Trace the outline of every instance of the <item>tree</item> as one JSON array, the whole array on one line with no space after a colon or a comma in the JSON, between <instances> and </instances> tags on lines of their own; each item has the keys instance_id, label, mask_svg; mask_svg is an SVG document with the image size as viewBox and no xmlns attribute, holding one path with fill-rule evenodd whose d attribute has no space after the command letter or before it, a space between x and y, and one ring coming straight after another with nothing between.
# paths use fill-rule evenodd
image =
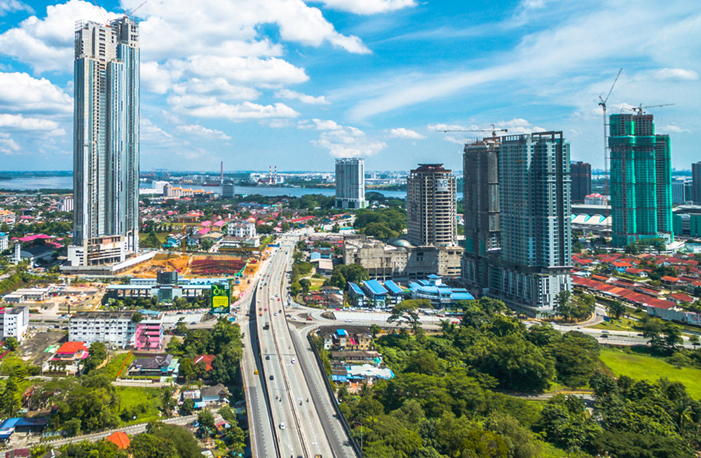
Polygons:
<instances>
[{"instance_id":1,"label":"tree","mask_svg":"<svg viewBox=\"0 0 701 458\"><path fill-rule=\"evenodd\" d=\"M16 338L14 337L10 337L5 340L5 346L8 350L13 351L17 350L19 346L19 344Z\"/></svg>"},{"instance_id":2,"label":"tree","mask_svg":"<svg viewBox=\"0 0 701 458\"><path fill-rule=\"evenodd\" d=\"M677 345L683 343L682 332L681 327L675 324L670 322L666 322L663 327L664 342L668 349L674 351Z\"/></svg>"},{"instance_id":3,"label":"tree","mask_svg":"<svg viewBox=\"0 0 701 458\"><path fill-rule=\"evenodd\" d=\"M618 319L625 313L626 309L625 305L619 301L615 300L608 303L606 307L608 312L609 316L615 316L616 319Z\"/></svg>"},{"instance_id":4,"label":"tree","mask_svg":"<svg viewBox=\"0 0 701 458\"><path fill-rule=\"evenodd\" d=\"M85 360L83 368L83 374L86 375L100 366L107 356L107 352L104 343L100 342L93 342L89 348L89 352L88 356Z\"/></svg>"},{"instance_id":5,"label":"tree","mask_svg":"<svg viewBox=\"0 0 701 458\"><path fill-rule=\"evenodd\" d=\"M192 398L188 398L184 400L180 410L181 410L182 415L191 415L195 408L195 403L193 399Z\"/></svg>"},{"instance_id":6,"label":"tree","mask_svg":"<svg viewBox=\"0 0 701 458\"><path fill-rule=\"evenodd\" d=\"M178 455L176 450L173 444L165 438L146 433L138 435L131 439L130 448L134 458L170 458Z\"/></svg>"},{"instance_id":7,"label":"tree","mask_svg":"<svg viewBox=\"0 0 701 458\"><path fill-rule=\"evenodd\" d=\"M198 420L200 427L206 430L213 430L215 427L215 423L214 416L211 411L206 409L201 410L198 415Z\"/></svg>"},{"instance_id":8,"label":"tree","mask_svg":"<svg viewBox=\"0 0 701 458\"><path fill-rule=\"evenodd\" d=\"M555 301L555 305L554 309L555 313L564 318L568 321L572 316L572 295L570 291L564 290L556 294Z\"/></svg>"},{"instance_id":9,"label":"tree","mask_svg":"<svg viewBox=\"0 0 701 458\"><path fill-rule=\"evenodd\" d=\"M370 327L373 339L375 339L378 334L382 331L381 327L376 324L372 324Z\"/></svg>"},{"instance_id":10,"label":"tree","mask_svg":"<svg viewBox=\"0 0 701 458\"><path fill-rule=\"evenodd\" d=\"M305 295L309 292L311 285L311 281L308 279L304 278L299 281L299 285L301 286L303 294L305 294Z\"/></svg>"},{"instance_id":11,"label":"tree","mask_svg":"<svg viewBox=\"0 0 701 458\"><path fill-rule=\"evenodd\" d=\"M420 326L419 309L424 308L433 308L429 299L409 299L401 302L394 307L390 316L387 321L391 323L397 322L398 323L406 322L410 324L415 334Z\"/></svg>"},{"instance_id":12,"label":"tree","mask_svg":"<svg viewBox=\"0 0 701 458\"><path fill-rule=\"evenodd\" d=\"M689 341L694 347L695 348L700 344L701 340L698 335L692 335L689 337Z\"/></svg>"},{"instance_id":13,"label":"tree","mask_svg":"<svg viewBox=\"0 0 701 458\"><path fill-rule=\"evenodd\" d=\"M553 352L556 361L555 366L558 376L558 380L571 388L578 388L586 385L592 374L598 367L598 358L600 351L600 346L595 338L577 331L572 331L565 334L561 340L554 345Z\"/></svg>"},{"instance_id":14,"label":"tree","mask_svg":"<svg viewBox=\"0 0 701 458\"><path fill-rule=\"evenodd\" d=\"M166 416L170 416L174 407L177 405L177 401L173 398L173 394L171 388L167 387L163 387L161 394L161 408Z\"/></svg>"},{"instance_id":15,"label":"tree","mask_svg":"<svg viewBox=\"0 0 701 458\"><path fill-rule=\"evenodd\" d=\"M135 312L132 316L131 320L133 323L137 323L141 322L144 318L142 314L139 312Z\"/></svg>"}]
</instances>

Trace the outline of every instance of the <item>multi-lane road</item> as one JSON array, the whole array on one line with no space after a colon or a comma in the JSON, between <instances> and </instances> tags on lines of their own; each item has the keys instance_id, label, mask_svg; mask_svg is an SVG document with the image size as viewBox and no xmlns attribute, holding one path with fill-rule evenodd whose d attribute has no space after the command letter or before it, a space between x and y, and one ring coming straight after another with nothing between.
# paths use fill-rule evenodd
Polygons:
<instances>
[{"instance_id":1,"label":"multi-lane road","mask_svg":"<svg viewBox=\"0 0 701 458\"><path fill-rule=\"evenodd\" d=\"M341 423L335 412L334 400L329 394L305 334L290 331L286 318L290 305L287 299L287 273L291 264L293 248L297 238L289 235L282 238L279 248L274 249L270 257L261 267L256 290L241 305L241 324L248 327L246 347L243 364L247 401L250 415L252 447L257 457L306 458L324 457L353 458L357 456Z\"/></svg>"}]
</instances>

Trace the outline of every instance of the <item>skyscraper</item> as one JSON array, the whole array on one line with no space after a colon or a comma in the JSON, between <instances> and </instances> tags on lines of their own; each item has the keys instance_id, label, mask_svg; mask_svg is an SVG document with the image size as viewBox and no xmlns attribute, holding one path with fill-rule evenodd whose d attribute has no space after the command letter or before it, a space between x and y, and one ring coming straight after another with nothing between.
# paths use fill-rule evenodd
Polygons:
<instances>
[{"instance_id":1,"label":"skyscraper","mask_svg":"<svg viewBox=\"0 0 701 458\"><path fill-rule=\"evenodd\" d=\"M465 146L463 158L463 169L464 183L463 187L464 205L465 249L462 268L463 272L463 277L468 287L475 288L477 293L488 286L488 265L487 254L491 251L497 250L500 246L499 171L499 153L500 141L498 137L484 139Z\"/></svg>"},{"instance_id":2,"label":"skyscraper","mask_svg":"<svg viewBox=\"0 0 701 458\"><path fill-rule=\"evenodd\" d=\"M692 201L697 205L701 205L701 161L696 163L692 163Z\"/></svg>"},{"instance_id":3,"label":"skyscraper","mask_svg":"<svg viewBox=\"0 0 701 458\"><path fill-rule=\"evenodd\" d=\"M582 203L587 195L591 194L591 164L580 161L578 162L571 162L571 168L572 194L571 198L572 202L577 202Z\"/></svg>"},{"instance_id":4,"label":"skyscraper","mask_svg":"<svg viewBox=\"0 0 701 458\"><path fill-rule=\"evenodd\" d=\"M138 26L126 16L106 24L90 22L78 22L75 33L74 118L74 192L75 198L73 252L68 251L74 265L88 265L114 262L124 258L124 251L138 252L138 213L140 149L139 142L140 91L139 84L139 69L140 63Z\"/></svg>"},{"instance_id":5,"label":"skyscraper","mask_svg":"<svg viewBox=\"0 0 701 458\"><path fill-rule=\"evenodd\" d=\"M407 179L407 217L408 239L411 244L418 246L432 245L437 246L457 246L457 187L456 180L451 171L443 168L442 164L420 164L418 168L411 171Z\"/></svg>"},{"instance_id":6,"label":"skyscraper","mask_svg":"<svg viewBox=\"0 0 701 458\"><path fill-rule=\"evenodd\" d=\"M366 207L365 192L364 160L356 158L343 158L341 159L336 159L335 171L336 191L336 208L343 209L358 209Z\"/></svg>"},{"instance_id":7,"label":"skyscraper","mask_svg":"<svg viewBox=\"0 0 701 458\"><path fill-rule=\"evenodd\" d=\"M570 160L569 145L564 142L562 132L544 132L525 135L503 136L499 156L499 182L501 245L499 265L490 272L490 293L517 307L537 312L550 310L554 307L556 297L559 292L571 289L571 233Z\"/></svg>"},{"instance_id":8,"label":"skyscraper","mask_svg":"<svg viewBox=\"0 0 701 458\"><path fill-rule=\"evenodd\" d=\"M640 113L636 114L615 114L610 116L610 127L609 146L611 150L611 196L613 244L617 246L624 246L641 239L661 237L671 239L673 235L672 214L671 165L670 138L666 135L656 135L652 115Z\"/></svg>"}]
</instances>

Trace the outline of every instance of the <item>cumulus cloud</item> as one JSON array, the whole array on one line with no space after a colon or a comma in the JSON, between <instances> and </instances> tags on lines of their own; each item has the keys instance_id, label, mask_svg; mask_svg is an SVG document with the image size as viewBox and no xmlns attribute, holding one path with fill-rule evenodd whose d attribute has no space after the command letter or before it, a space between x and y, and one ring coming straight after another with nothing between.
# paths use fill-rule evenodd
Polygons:
<instances>
[{"instance_id":1,"label":"cumulus cloud","mask_svg":"<svg viewBox=\"0 0 701 458\"><path fill-rule=\"evenodd\" d=\"M0 114L0 129L27 131L32 131L45 132L51 135L64 135L65 131L59 127L58 123L47 119L31 118L26 118L20 114Z\"/></svg>"},{"instance_id":2,"label":"cumulus cloud","mask_svg":"<svg viewBox=\"0 0 701 458\"><path fill-rule=\"evenodd\" d=\"M473 125L471 126L465 126L457 124L434 123L427 126L428 130L432 131L441 132L455 130L475 130L479 128Z\"/></svg>"},{"instance_id":3,"label":"cumulus cloud","mask_svg":"<svg viewBox=\"0 0 701 458\"><path fill-rule=\"evenodd\" d=\"M42 73L48 71L70 72L73 67L74 41L73 31L76 20L102 21L116 18L118 15L97 7L89 2L77 0L71 0L66 3L47 6L46 17L42 19L32 16L21 22L19 26L8 30L0 35L0 53L10 56L33 67L36 73Z\"/></svg>"},{"instance_id":4,"label":"cumulus cloud","mask_svg":"<svg viewBox=\"0 0 701 458\"><path fill-rule=\"evenodd\" d=\"M377 154L386 147L385 143L367 138L366 133L354 127L340 125L332 121L326 121L315 119L313 121L315 128L322 131L318 140L311 141L312 145L328 149L331 156L336 157L349 157L372 156Z\"/></svg>"},{"instance_id":5,"label":"cumulus cloud","mask_svg":"<svg viewBox=\"0 0 701 458\"><path fill-rule=\"evenodd\" d=\"M0 153L7 155L15 154L21 150L21 148L13 139L9 138L0 138Z\"/></svg>"},{"instance_id":6,"label":"cumulus cloud","mask_svg":"<svg viewBox=\"0 0 701 458\"><path fill-rule=\"evenodd\" d=\"M464 145L469 142L465 139L459 139L455 137L450 135L447 135L443 137L444 140L449 142L461 145Z\"/></svg>"},{"instance_id":7,"label":"cumulus cloud","mask_svg":"<svg viewBox=\"0 0 701 458\"><path fill-rule=\"evenodd\" d=\"M212 138L224 140L229 140L232 138L223 132L215 129L209 129L204 127L200 125L181 125L176 128L176 130L183 133L206 138Z\"/></svg>"},{"instance_id":8,"label":"cumulus cloud","mask_svg":"<svg viewBox=\"0 0 701 458\"><path fill-rule=\"evenodd\" d=\"M46 78L36 79L25 73L6 73L0 72L0 108L4 111L29 113L56 114L69 115L73 110L73 99L60 88L54 85Z\"/></svg>"},{"instance_id":9,"label":"cumulus cloud","mask_svg":"<svg viewBox=\"0 0 701 458\"><path fill-rule=\"evenodd\" d=\"M236 121L251 119L276 118L295 118L300 114L288 106L281 103L277 103L270 105L262 105L249 102L244 102L240 104L230 104L216 101L212 99L204 98L198 98L194 96L183 97L175 96L168 99L169 103L173 106L175 110L181 113L196 117L207 118L221 118Z\"/></svg>"},{"instance_id":10,"label":"cumulus cloud","mask_svg":"<svg viewBox=\"0 0 701 458\"><path fill-rule=\"evenodd\" d=\"M406 8L418 6L416 0L319 0L328 8L349 12L360 15L367 15L390 12Z\"/></svg>"},{"instance_id":11,"label":"cumulus cloud","mask_svg":"<svg viewBox=\"0 0 701 458\"><path fill-rule=\"evenodd\" d=\"M208 95L227 100L252 100L256 99L260 96L260 92L254 88L238 85L233 85L223 78L211 78L207 79L191 78L185 82L174 86L173 91L177 94L187 94Z\"/></svg>"},{"instance_id":12,"label":"cumulus cloud","mask_svg":"<svg viewBox=\"0 0 701 458\"><path fill-rule=\"evenodd\" d=\"M225 78L230 81L253 84L275 86L305 82L309 79L304 70L295 66L284 60L277 58L268 58L229 56L224 57L208 55L198 55L185 60L169 61L166 66L175 76L191 76L215 78L220 77Z\"/></svg>"},{"instance_id":13,"label":"cumulus cloud","mask_svg":"<svg viewBox=\"0 0 701 458\"><path fill-rule=\"evenodd\" d=\"M291 90L287 89L281 89L275 93L275 97L279 98L290 99L296 99L306 104L317 105L328 105L331 103L323 96L317 96L317 97L308 95Z\"/></svg>"},{"instance_id":14,"label":"cumulus cloud","mask_svg":"<svg viewBox=\"0 0 701 458\"><path fill-rule=\"evenodd\" d=\"M676 125L666 125L662 126L658 126L657 131L657 133L661 133L660 134L668 132L675 133L679 133L690 132L690 130L685 128L680 127Z\"/></svg>"},{"instance_id":15,"label":"cumulus cloud","mask_svg":"<svg viewBox=\"0 0 701 458\"><path fill-rule=\"evenodd\" d=\"M394 128L389 131L389 136L393 138L419 139L423 139L427 137L415 131L409 129L403 128Z\"/></svg>"}]
</instances>

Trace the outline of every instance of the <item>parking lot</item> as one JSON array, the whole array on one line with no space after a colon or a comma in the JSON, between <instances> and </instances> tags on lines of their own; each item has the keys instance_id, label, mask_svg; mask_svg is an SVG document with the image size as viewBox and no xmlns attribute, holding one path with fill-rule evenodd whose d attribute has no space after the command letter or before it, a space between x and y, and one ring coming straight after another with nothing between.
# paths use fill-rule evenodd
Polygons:
<instances>
[{"instance_id":1,"label":"parking lot","mask_svg":"<svg viewBox=\"0 0 701 458\"><path fill-rule=\"evenodd\" d=\"M48 353L44 351L51 345L59 344L66 336L66 331L46 331L30 328L29 332L20 346L21 357L26 360L31 362L35 365L41 365L51 357L53 353Z\"/></svg>"}]
</instances>

